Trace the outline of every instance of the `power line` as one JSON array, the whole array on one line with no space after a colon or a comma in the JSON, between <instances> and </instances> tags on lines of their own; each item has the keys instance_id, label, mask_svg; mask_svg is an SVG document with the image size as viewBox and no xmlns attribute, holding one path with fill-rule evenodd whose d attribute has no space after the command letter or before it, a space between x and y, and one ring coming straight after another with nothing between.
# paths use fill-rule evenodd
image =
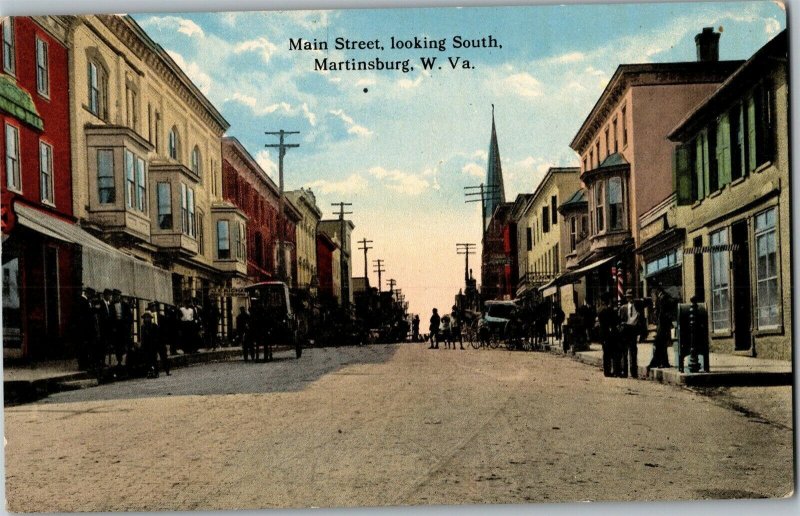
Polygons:
<instances>
[{"instance_id":1,"label":"power line","mask_svg":"<svg viewBox=\"0 0 800 516\"><path fill-rule=\"evenodd\" d=\"M279 148L279 205L278 220L279 224L278 233L278 275L283 280L288 279L288 272L286 266L283 245L284 247L284 233L285 229L284 216L284 184L283 159L288 148L297 148L300 144L287 144L284 139L286 135L295 134L300 134L299 131L287 131L281 130L276 132L266 131L265 135L275 135L279 136L279 144L266 144L265 147L270 148Z\"/></svg>"}]
</instances>

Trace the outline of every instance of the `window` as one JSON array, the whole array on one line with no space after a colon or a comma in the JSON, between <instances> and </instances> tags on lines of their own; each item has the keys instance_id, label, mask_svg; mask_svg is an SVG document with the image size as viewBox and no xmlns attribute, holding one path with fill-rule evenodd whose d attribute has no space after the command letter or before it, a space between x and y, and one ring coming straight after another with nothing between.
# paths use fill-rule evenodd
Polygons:
<instances>
[{"instance_id":1,"label":"window","mask_svg":"<svg viewBox=\"0 0 800 516\"><path fill-rule=\"evenodd\" d=\"M126 207L133 209L135 206L136 187L135 168L135 157L132 152L126 149L124 152L125 176L125 187Z\"/></svg>"},{"instance_id":2,"label":"window","mask_svg":"<svg viewBox=\"0 0 800 516\"><path fill-rule=\"evenodd\" d=\"M589 233L589 219L588 215L581 215L581 229L579 237L579 241L584 239Z\"/></svg>"},{"instance_id":3,"label":"window","mask_svg":"<svg viewBox=\"0 0 800 516\"><path fill-rule=\"evenodd\" d=\"M711 234L711 260L712 264L711 277L711 315L712 331L717 332L730 330L729 269L728 243L727 228Z\"/></svg>"},{"instance_id":4,"label":"window","mask_svg":"<svg viewBox=\"0 0 800 516\"><path fill-rule=\"evenodd\" d=\"M147 138L148 142L153 143L153 120L152 107L150 103L148 103L147 110L147 117L148 131Z\"/></svg>"},{"instance_id":5,"label":"window","mask_svg":"<svg viewBox=\"0 0 800 516\"><path fill-rule=\"evenodd\" d=\"M15 74L15 54L14 27L13 18L9 16L2 21L3 51L3 65L4 71L10 74Z\"/></svg>"},{"instance_id":6,"label":"window","mask_svg":"<svg viewBox=\"0 0 800 516\"><path fill-rule=\"evenodd\" d=\"M52 146L44 142L40 142L40 190L42 203L43 202L54 204L53 179L53 151Z\"/></svg>"},{"instance_id":7,"label":"window","mask_svg":"<svg viewBox=\"0 0 800 516\"><path fill-rule=\"evenodd\" d=\"M174 126L170 131L168 138L168 154L170 158L177 160L179 152L179 139L177 130Z\"/></svg>"},{"instance_id":8,"label":"window","mask_svg":"<svg viewBox=\"0 0 800 516\"><path fill-rule=\"evenodd\" d=\"M590 150L589 157L589 166L593 168L595 167L594 162L594 154L593 150Z\"/></svg>"},{"instance_id":9,"label":"window","mask_svg":"<svg viewBox=\"0 0 800 516\"><path fill-rule=\"evenodd\" d=\"M717 184L715 190L723 187L731 182L731 170L732 166L731 159L731 143L730 120L729 114L725 113L719 118L716 128L716 137L717 179Z\"/></svg>"},{"instance_id":10,"label":"window","mask_svg":"<svg viewBox=\"0 0 800 516\"><path fill-rule=\"evenodd\" d=\"M776 221L776 209L772 208L756 215L755 221L757 301L756 308L757 325L759 329L774 328L779 325L779 306L781 295L778 290L779 286L777 266Z\"/></svg>"},{"instance_id":11,"label":"window","mask_svg":"<svg viewBox=\"0 0 800 516\"><path fill-rule=\"evenodd\" d=\"M183 234L188 234L189 230L188 215L187 186L183 183L181 183L180 197L181 209L181 230Z\"/></svg>"},{"instance_id":12,"label":"window","mask_svg":"<svg viewBox=\"0 0 800 516\"><path fill-rule=\"evenodd\" d=\"M747 175L748 156L747 139L746 134L747 130L746 107L741 104L737 104L731 111L730 115L731 147L731 180L733 181Z\"/></svg>"},{"instance_id":13,"label":"window","mask_svg":"<svg viewBox=\"0 0 800 516\"><path fill-rule=\"evenodd\" d=\"M19 192L22 190L20 171L19 140L19 132L18 128L8 124L5 125L6 146L6 165L7 187L12 190Z\"/></svg>"},{"instance_id":14,"label":"window","mask_svg":"<svg viewBox=\"0 0 800 516\"><path fill-rule=\"evenodd\" d=\"M645 266L645 276L648 277L652 276L660 272L682 264L683 252L682 250L673 250L657 258L647 262Z\"/></svg>"},{"instance_id":15,"label":"window","mask_svg":"<svg viewBox=\"0 0 800 516\"><path fill-rule=\"evenodd\" d=\"M199 147L195 146L192 152L191 159L191 169L197 176L201 176L201 157Z\"/></svg>"},{"instance_id":16,"label":"window","mask_svg":"<svg viewBox=\"0 0 800 516\"><path fill-rule=\"evenodd\" d=\"M623 215L623 202L622 181L620 177L613 177L608 180L608 221L610 230L618 230L624 228Z\"/></svg>"},{"instance_id":17,"label":"window","mask_svg":"<svg viewBox=\"0 0 800 516\"><path fill-rule=\"evenodd\" d=\"M574 216L570 218L570 251L575 251L577 244L577 217Z\"/></svg>"},{"instance_id":18,"label":"window","mask_svg":"<svg viewBox=\"0 0 800 516\"><path fill-rule=\"evenodd\" d=\"M155 137L154 145L156 152L160 152L161 132L161 114L157 111L155 112L154 129Z\"/></svg>"},{"instance_id":19,"label":"window","mask_svg":"<svg viewBox=\"0 0 800 516\"><path fill-rule=\"evenodd\" d=\"M595 143L595 153L597 161L597 166L598 168L601 162L600 145L599 137L598 139Z\"/></svg>"},{"instance_id":20,"label":"window","mask_svg":"<svg viewBox=\"0 0 800 516\"><path fill-rule=\"evenodd\" d=\"M37 37L36 40L36 68L37 90L38 93L44 96L49 96L49 82L48 59L48 50L47 43Z\"/></svg>"},{"instance_id":21,"label":"window","mask_svg":"<svg viewBox=\"0 0 800 516\"><path fill-rule=\"evenodd\" d=\"M532 228L527 226L526 231L526 249L530 252L533 248Z\"/></svg>"},{"instance_id":22,"label":"window","mask_svg":"<svg viewBox=\"0 0 800 516\"><path fill-rule=\"evenodd\" d=\"M621 111L622 125L622 140L623 148L627 145L628 141L627 120L627 110L626 106L623 106Z\"/></svg>"},{"instance_id":23,"label":"window","mask_svg":"<svg viewBox=\"0 0 800 516\"><path fill-rule=\"evenodd\" d=\"M89 61L88 68L88 107L89 111L99 118L103 119L107 119L107 75L105 69L94 61Z\"/></svg>"},{"instance_id":24,"label":"window","mask_svg":"<svg viewBox=\"0 0 800 516\"><path fill-rule=\"evenodd\" d=\"M542 207L542 232L544 233L548 233L550 224L549 223L549 209L547 205L546 205Z\"/></svg>"},{"instance_id":25,"label":"window","mask_svg":"<svg viewBox=\"0 0 800 516\"><path fill-rule=\"evenodd\" d=\"M219 220L217 223L217 255L218 259L230 259L230 245L229 224L229 220Z\"/></svg>"},{"instance_id":26,"label":"window","mask_svg":"<svg viewBox=\"0 0 800 516\"><path fill-rule=\"evenodd\" d=\"M194 190L191 188L187 188L187 198L188 220L188 228L189 230L188 235L193 237L196 236L196 228L195 205Z\"/></svg>"},{"instance_id":27,"label":"window","mask_svg":"<svg viewBox=\"0 0 800 516\"><path fill-rule=\"evenodd\" d=\"M237 259L241 261L246 261L246 243L245 239L246 235L245 230L245 226L243 223L239 222L237 226L238 230L236 233L236 247Z\"/></svg>"},{"instance_id":28,"label":"window","mask_svg":"<svg viewBox=\"0 0 800 516\"><path fill-rule=\"evenodd\" d=\"M708 182L710 166L707 132L704 130L698 134L694 144L694 159L693 188L694 200L703 199L708 189Z\"/></svg>"},{"instance_id":29,"label":"window","mask_svg":"<svg viewBox=\"0 0 800 516\"><path fill-rule=\"evenodd\" d=\"M552 197L551 195L551 224L556 226L557 222L557 196L553 195Z\"/></svg>"},{"instance_id":30,"label":"window","mask_svg":"<svg viewBox=\"0 0 800 516\"><path fill-rule=\"evenodd\" d=\"M610 134L610 130L609 127L606 127L604 132L606 147L606 156L609 156L611 153Z\"/></svg>"},{"instance_id":31,"label":"window","mask_svg":"<svg viewBox=\"0 0 800 516\"><path fill-rule=\"evenodd\" d=\"M216 170L216 163L212 158L211 162L210 177L211 179L212 193L214 196L218 195L217 189Z\"/></svg>"},{"instance_id":32,"label":"window","mask_svg":"<svg viewBox=\"0 0 800 516\"><path fill-rule=\"evenodd\" d=\"M599 233L605 230L604 210L605 197L604 194L604 183L601 181L597 181L595 188L595 206L596 218L595 216L596 232Z\"/></svg>"},{"instance_id":33,"label":"window","mask_svg":"<svg viewBox=\"0 0 800 516\"><path fill-rule=\"evenodd\" d=\"M116 202L114 174L114 164L113 151L109 149L100 149L97 153L98 187L99 204L112 204Z\"/></svg>"},{"instance_id":34,"label":"window","mask_svg":"<svg viewBox=\"0 0 800 516\"><path fill-rule=\"evenodd\" d=\"M198 211L197 214L197 233L198 249L200 254L202 255L205 253L204 240L204 217L202 212Z\"/></svg>"},{"instance_id":35,"label":"window","mask_svg":"<svg viewBox=\"0 0 800 516\"><path fill-rule=\"evenodd\" d=\"M171 197L171 185L167 182L159 182L157 185L157 209L158 225L159 229L167 230L172 229L173 223Z\"/></svg>"},{"instance_id":36,"label":"window","mask_svg":"<svg viewBox=\"0 0 800 516\"><path fill-rule=\"evenodd\" d=\"M612 124L613 139L614 141L613 147L614 153L618 153L618 123L617 118L614 118Z\"/></svg>"},{"instance_id":37,"label":"window","mask_svg":"<svg viewBox=\"0 0 800 516\"><path fill-rule=\"evenodd\" d=\"M127 126L135 130L138 130L138 98L136 89L130 84L126 83L126 112Z\"/></svg>"},{"instance_id":38,"label":"window","mask_svg":"<svg viewBox=\"0 0 800 516\"><path fill-rule=\"evenodd\" d=\"M145 163L142 158L136 157L136 208L143 213L146 211L146 187L147 189L145 170Z\"/></svg>"}]
</instances>

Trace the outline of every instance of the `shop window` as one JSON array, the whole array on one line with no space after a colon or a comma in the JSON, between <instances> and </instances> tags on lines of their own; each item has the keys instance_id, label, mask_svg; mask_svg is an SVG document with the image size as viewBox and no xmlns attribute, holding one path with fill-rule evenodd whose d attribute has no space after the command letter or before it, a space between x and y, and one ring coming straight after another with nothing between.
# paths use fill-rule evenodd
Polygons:
<instances>
[{"instance_id":1,"label":"shop window","mask_svg":"<svg viewBox=\"0 0 800 516\"><path fill-rule=\"evenodd\" d=\"M40 142L40 185L41 201L52 205L54 203L53 180L53 151L52 146L44 142Z\"/></svg>"},{"instance_id":2,"label":"shop window","mask_svg":"<svg viewBox=\"0 0 800 516\"><path fill-rule=\"evenodd\" d=\"M48 55L48 47L46 42L37 37L36 40L36 68L37 92L45 97L49 96L49 78Z\"/></svg>"},{"instance_id":3,"label":"shop window","mask_svg":"<svg viewBox=\"0 0 800 516\"><path fill-rule=\"evenodd\" d=\"M3 19L2 24L3 50L3 68L5 72L14 75L15 73L15 49L14 26L14 22L12 17L8 16Z\"/></svg>"},{"instance_id":4,"label":"shop window","mask_svg":"<svg viewBox=\"0 0 800 516\"><path fill-rule=\"evenodd\" d=\"M723 229L711 234L710 240L711 248L711 314L712 332L722 332L730 330L730 264L728 246L728 236L727 229Z\"/></svg>"},{"instance_id":5,"label":"shop window","mask_svg":"<svg viewBox=\"0 0 800 516\"><path fill-rule=\"evenodd\" d=\"M757 215L755 219L756 263L757 302L756 311L758 329L776 328L779 324L779 312L780 298L777 263L776 226L776 209L772 208Z\"/></svg>"},{"instance_id":6,"label":"shop window","mask_svg":"<svg viewBox=\"0 0 800 516\"><path fill-rule=\"evenodd\" d=\"M6 176L8 188L17 192L22 192L20 169L19 136L19 131L17 127L7 124L5 125L6 147L5 145L6 154Z\"/></svg>"},{"instance_id":7,"label":"shop window","mask_svg":"<svg viewBox=\"0 0 800 516\"><path fill-rule=\"evenodd\" d=\"M230 235L229 220L219 220L217 223L217 259L230 259Z\"/></svg>"},{"instance_id":8,"label":"shop window","mask_svg":"<svg viewBox=\"0 0 800 516\"><path fill-rule=\"evenodd\" d=\"M113 150L109 149L98 149L97 154L98 188L98 196L100 204L112 204L116 202L116 194L114 172L114 163Z\"/></svg>"},{"instance_id":9,"label":"shop window","mask_svg":"<svg viewBox=\"0 0 800 516\"><path fill-rule=\"evenodd\" d=\"M159 182L157 185L157 205L158 225L159 229L166 230L172 229L173 225L171 186L169 182Z\"/></svg>"}]
</instances>

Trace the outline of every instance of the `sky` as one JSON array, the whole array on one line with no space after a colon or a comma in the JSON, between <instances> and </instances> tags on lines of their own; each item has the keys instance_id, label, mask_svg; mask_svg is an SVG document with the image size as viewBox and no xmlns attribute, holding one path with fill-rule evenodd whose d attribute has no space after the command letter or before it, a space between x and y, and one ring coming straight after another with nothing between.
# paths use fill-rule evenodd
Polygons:
<instances>
[{"instance_id":1,"label":"sky","mask_svg":"<svg viewBox=\"0 0 800 516\"><path fill-rule=\"evenodd\" d=\"M372 239L368 268L371 284L378 283L371 260L384 259L383 281L394 277L414 313L429 314L432 307L448 308L463 284L464 260L456 252L456 242L481 243L480 206L465 203L464 188L485 180L493 103L507 200L512 202L518 193L533 192L549 166L578 166L578 158L568 145L620 63L695 61L694 35L707 25L721 30L720 59L746 59L787 25L784 11L775 2L744 2L587 5L261 12L129 14L168 52L232 125L226 134L237 137L268 173L277 179L277 153L263 146L277 142L264 131L300 131L286 140L300 145L287 151L284 163L286 189L311 187L325 218L334 218L333 202L352 202L353 240ZM317 71L314 60L326 57L330 60L410 60L411 71ZM391 39L445 39L446 49L389 49ZM379 40L385 50L335 50L339 38L368 41ZM491 36L499 42L496 48L452 49L453 38L479 39ZM289 41L298 38L328 42L329 50L291 51ZM353 276L363 276L364 253L354 249ZM421 57L438 58L432 70L422 70ZM479 279L479 256L469 261ZM448 62L459 57L455 70Z\"/></svg>"}]
</instances>

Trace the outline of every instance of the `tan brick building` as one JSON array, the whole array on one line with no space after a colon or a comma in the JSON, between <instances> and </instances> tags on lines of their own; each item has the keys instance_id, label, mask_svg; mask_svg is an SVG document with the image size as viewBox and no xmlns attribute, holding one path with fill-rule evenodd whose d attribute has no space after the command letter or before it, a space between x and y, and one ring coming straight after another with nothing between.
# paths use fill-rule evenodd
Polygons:
<instances>
[{"instance_id":1,"label":"tan brick building","mask_svg":"<svg viewBox=\"0 0 800 516\"><path fill-rule=\"evenodd\" d=\"M788 34L785 30L757 52L680 122L668 136L680 145L675 149L677 224L686 230L683 262L683 287L686 299L695 296L708 307L711 350L787 360L792 358L791 220L790 205Z\"/></svg>"}]
</instances>

